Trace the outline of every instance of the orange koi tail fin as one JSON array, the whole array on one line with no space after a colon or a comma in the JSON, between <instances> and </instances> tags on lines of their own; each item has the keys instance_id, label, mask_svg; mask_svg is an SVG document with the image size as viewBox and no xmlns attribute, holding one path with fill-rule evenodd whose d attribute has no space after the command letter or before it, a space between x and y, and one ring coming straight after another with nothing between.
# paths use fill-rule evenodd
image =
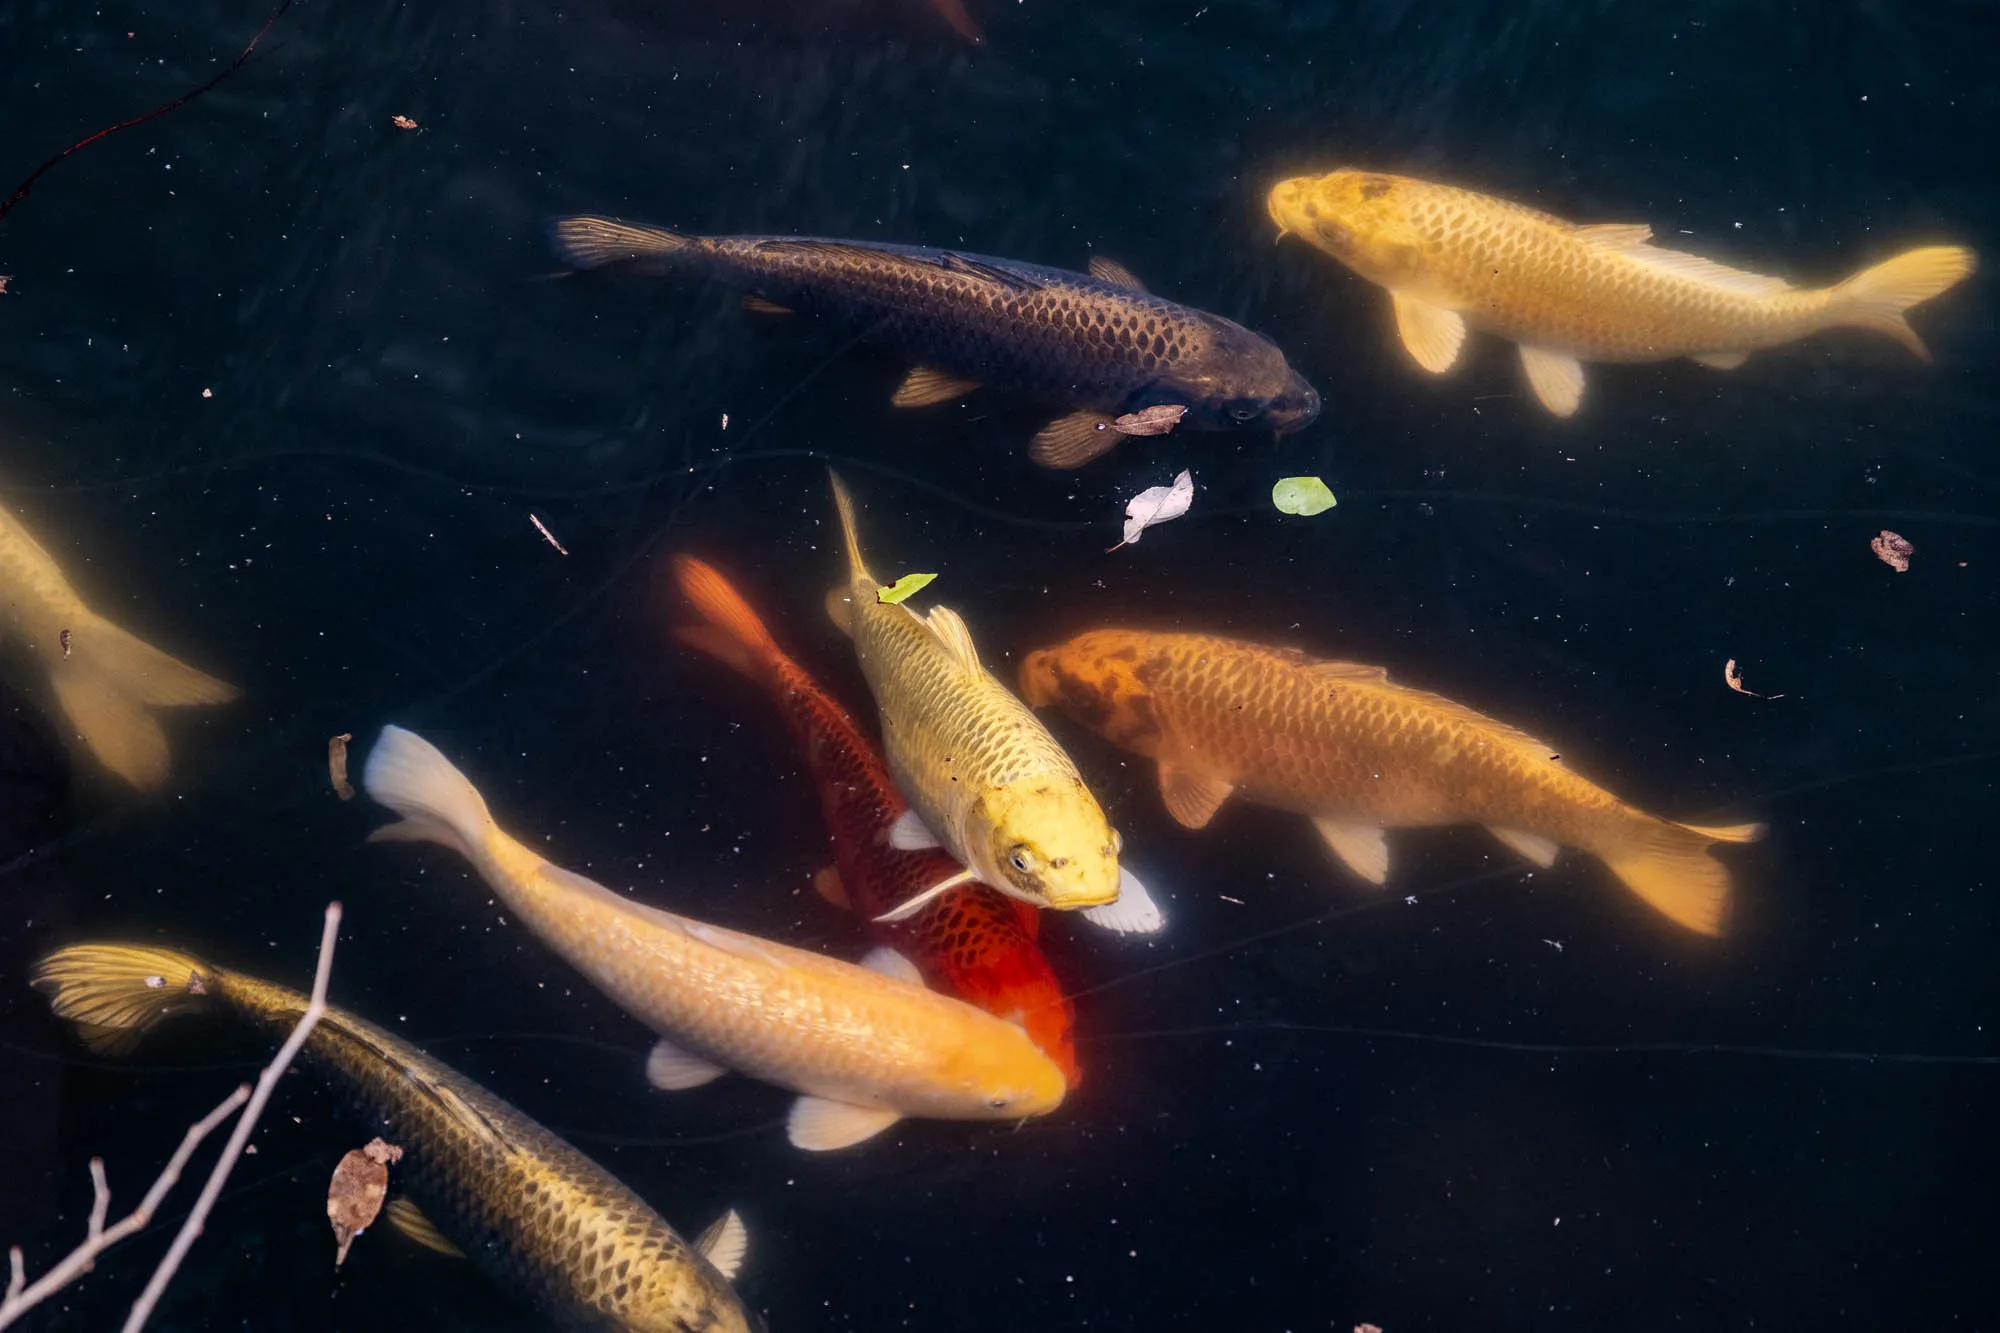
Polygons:
<instances>
[{"instance_id":1,"label":"orange koi tail fin","mask_svg":"<svg viewBox=\"0 0 2000 1333\"><path fill-rule=\"evenodd\" d=\"M1936 246L1913 249L1855 274L1831 290L1830 323L1869 329L1895 339L1922 360L1930 361L1930 352L1904 317L1909 308L1943 293L1974 272L1977 258L1970 249L1956 246Z\"/></svg>"},{"instance_id":2,"label":"orange koi tail fin","mask_svg":"<svg viewBox=\"0 0 2000 1333\"><path fill-rule=\"evenodd\" d=\"M1627 846L1603 854L1603 859L1628 888L1675 923L1705 936L1721 935L1731 884L1727 868L1710 854L1707 847L1716 842L1741 843L1759 839L1765 830L1761 824L1704 827L1649 820Z\"/></svg>"},{"instance_id":3,"label":"orange koi tail fin","mask_svg":"<svg viewBox=\"0 0 2000 1333\"><path fill-rule=\"evenodd\" d=\"M778 645L754 610L714 568L687 555L674 556L674 574L681 590L705 623L678 627L673 631L677 639L718 659L754 680L766 680L771 664L782 655Z\"/></svg>"}]
</instances>

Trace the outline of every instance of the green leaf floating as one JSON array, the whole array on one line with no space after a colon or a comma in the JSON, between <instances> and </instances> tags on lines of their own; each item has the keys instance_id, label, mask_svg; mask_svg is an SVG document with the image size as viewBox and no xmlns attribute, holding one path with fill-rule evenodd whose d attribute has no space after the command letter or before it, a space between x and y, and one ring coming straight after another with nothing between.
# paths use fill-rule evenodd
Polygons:
<instances>
[{"instance_id":1,"label":"green leaf floating","mask_svg":"<svg viewBox=\"0 0 2000 1333\"><path fill-rule=\"evenodd\" d=\"M1272 488L1272 502L1280 512L1311 517L1336 506L1338 500L1318 476L1300 476L1281 479Z\"/></svg>"},{"instance_id":2,"label":"green leaf floating","mask_svg":"<svg viewBox=\"0 0 2000 1333\"><path fill-rule=\"evenodd\" d=\"M934 581L937 575L933 573L912 573L899 578L892 584L878 588L877 596L880 603L893 605L901 603Z\"/></svg>"}]
</instances>

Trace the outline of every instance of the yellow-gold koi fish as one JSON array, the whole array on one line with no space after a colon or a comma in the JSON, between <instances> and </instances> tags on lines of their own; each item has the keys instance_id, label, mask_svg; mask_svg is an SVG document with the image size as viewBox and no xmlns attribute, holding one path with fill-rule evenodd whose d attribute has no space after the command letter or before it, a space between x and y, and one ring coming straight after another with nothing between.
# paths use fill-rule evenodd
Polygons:
<instances>
[{"instance_id":1,"label":"yellow-gold koi fish","mask_svg":"<svg viewBox=\"0 0 2000 1333\"><path fill-rule=\"evenodd\" d=\"M356 1101L372 1128L390 1133L405 1152L396 1172L399 1187L410 1192L392 1201L386 1220L422 1245L472 1259L490 1275L569 1326L637 1333L750 1333L764 1322L745 1308L730 1284L747 1238L740 1219L730 1212L695 1245L688 1244L645 1202L590 1159L502 1099L383 1029L329 1006L308 1038L302 1054ZM170 1015L224 1010L279 1039L291 1032L308 1005L307 995L172 950L143 944L87 943L61 948L36 963L31 984L48 995L57 1016L76 1022L93 1050L119 1051Z\"/></svg>"},{"instance_id":2,"label":"yellow-gold koi fish","mask_svg":"<svg viewBox=\"0 0 2000 1333\"><path fill-rule=\"evenodd\" d=\"M1184 827L1203 828L1231 795L1309 816L1336 858L1373 885L1387 880L1386 829L1477 822L1538 866L1552 865L1560 847L1578 847L1604 860L1625 885L1670 920L1706 936L1720 933L1729 892L1728 871L1706 851L1711 843L1751 841L1763 832L1758 824L1706 827L1663 820L1632 807L1565 767L1546 744L1437 695L1391 683L1381 667L1311 659L1299 652L1203 635L1103 629L1028 655L1021 669L1023 695L1037 707L1052 705L1118 744L1155 760L1167 811Z\"/></svg>"},{"instance_id":3,"label":"yellow-gold koi fish","mask_svg":"<svg viewBox=\"0 0 2000 1333\"><path fill-rule=\"evenodd\" d=\"M1582 401L1584 361L1639 363L1686 357L1716 369L1734 369L1752 353L1838 327L1864 328L1889 336L1926 361L1929 352L1905 319L1905 311L1948 290L1975 269L1975 255L1967 248L1943 244L1908 250L1827 288L1811 289L1655 245L1645 224L1578 225L1502 199L1409 177L1346 169L1323 176L1288 179L1273 187L1266 203L1280 234L1295 233L1390 292L1402 344L1422 369L1440 375L1457 363L1468 325L1516 342L1528 381L1543 405L1558 416L1571 416Z\"/></svg>"},{"instance_id":4,"label":"yellow-gold koi fish","mask_svg":"<svg viewBox=\"0 0 2000 1333\"><path fill-rule=\"evenodd\" d=\"M1161 915L1139 881L1119 864L1120 841L1068 754L1026 706L983 667L964 620L943 605L921 618L903 604L884 603L861 553L852 498L840 477L831 476L848 558L848 580L827 597L828 614L851 639L880 713L885 760L911 807L890 831L890 844L906 850L941 845L966 868L908 900L881 920L902 920L959 883L976 880L1035 906L1058 910L1085 909L1087 919L1112 930L1143 933L1160 929Z\"/></svg>"},{"instance_id":5,"label":"yellow-gold koi fish","mask_svg":"<svg viewBox=\"0 0 2000 1333\"><path fill-rule=\"evenodd\" d=\"M647 1063L648 1079L664 1091L700 1087L731 1069L801 1093L788 1120L794 1145L816 1151L846 1147L871 1137L906 1117L970 1120L1017 1120L1055 1110L1067 1091L1063 1074L1019 1026L924 987L913 965L891 950L877 950L861 967L651 908L552 864L498 827L476 788L433 745L391 725L370 754L363 781L370 796L403 816L402 822L377 831L376 839L437 842L464 855L506 907L598 989L661 1036Z\"/></svg>"},{"instance_id":6,"label":"yellow-gold koi fish","mask_svg":"<svg viewBox=\"0 0 2000 1333\"><path fill-rule=\"evenodd\" d=\"M13 514L0 507L0 628L23 642L42 660L69 728L104 766L139 790L155 790L166 782L169 760L166 736L150 710L161 707L227 703L239 691L154 648L86 607L55 561Z\"/></svg>"}]
</instances>

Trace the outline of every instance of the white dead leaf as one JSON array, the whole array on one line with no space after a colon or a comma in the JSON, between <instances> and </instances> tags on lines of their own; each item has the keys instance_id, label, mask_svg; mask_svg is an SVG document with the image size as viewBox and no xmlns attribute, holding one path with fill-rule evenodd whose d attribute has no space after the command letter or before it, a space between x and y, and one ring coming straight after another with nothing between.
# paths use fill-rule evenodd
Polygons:
<instances>
[{"instance_id":1,"label":"white dead leaf","mask_svg":"<svg viewBox=\"0 0 2000 1333\"><path fill-rule=\"evenodd\" d=\"M1730 659L1725 663L1724 679L1727 686L1733 691L1752 697L1763 699L1778 699L1786 696L1780 694L1763 694L1747 689L1744 685L1735 659Z\"/></svg>"},{"instance_id":2,"label":"white dead leaf","mask_svg":"<svg viewBox=\"0 0 2000 1333\"><path fill-rule=\"evenodd\" d=\"M1127 503L1123 539L1119 544L1109 549L1114 551L1125 545L1135 544L1148 527L1183 516L1188 512L1193 496L1193 484L1190 471L1183 470L1170 486L1157 486L1144 490Z\"/></svg>"}]
</instances>

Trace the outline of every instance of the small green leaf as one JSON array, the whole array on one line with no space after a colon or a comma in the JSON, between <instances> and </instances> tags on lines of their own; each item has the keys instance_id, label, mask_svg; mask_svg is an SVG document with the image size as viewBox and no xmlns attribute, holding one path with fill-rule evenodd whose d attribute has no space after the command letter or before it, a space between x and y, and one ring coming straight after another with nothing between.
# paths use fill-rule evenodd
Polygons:
<instances>
[{"instance_id":1,"label":"small green leaf","mask_svg":"<svg viewBox=\"0 0 2000 1333\"><path fill-rule=\"evenodd\" d=\"M928 585L938 576L934 573L912 573L901 577L892 584L878 588L877 597L879 602L885 604L899 604Z\"/></svg>"},{"instance_id":2,"label":"small green leaf","mask_svg":"<svg viewBox=\"0 0 2000 1333\"><path fill-rule=\"evenodd\" d=\"M1300 476L1281 479L1273 487L1272 500L1275 507L1282 512L1303 516L1314 516L1336 506L1338 500L1318 476Z\"/></svg>"}]
</instances>

